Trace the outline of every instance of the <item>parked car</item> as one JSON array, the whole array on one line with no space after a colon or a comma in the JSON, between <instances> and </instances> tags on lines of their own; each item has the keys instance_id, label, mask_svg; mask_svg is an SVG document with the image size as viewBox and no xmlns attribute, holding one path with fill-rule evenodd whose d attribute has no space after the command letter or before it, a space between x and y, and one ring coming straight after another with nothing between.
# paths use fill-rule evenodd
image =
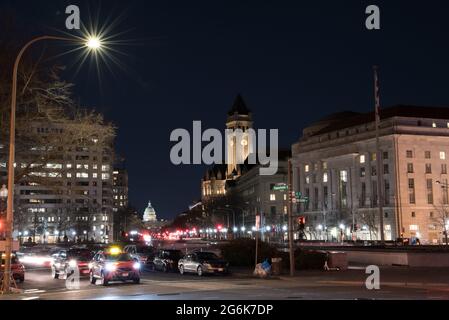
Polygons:
<instances>
[{"instance_id":1,"label":"parked car","mask_svg":"<svg viewBox=\"0 0 449 320\"><path fill-rule=\"evenodd\" d=\"M93 257L93 253L88 249L74 248L62 250L57 253L53 255L53 259L51 267L51 274L54 279L66 279L72 272L73 274L75 268L78 268L79 274L81 277L85 276L89 276L89 263Z\"/></svg>"},{"instance_id":2,"label":"parked car","mask_svg":"<svg viewBox=\"0 0 449 320\"><path fill-rule=\"evenodd\" d=\"M219 258L215 253L211 252L195 252L187 255L178 262L178 267L181 274L188 273L195 273L199 276L203 276L205 274L210 274L219 273L224 274L228 273L229 263L224 260Z\"/></svg>"},{"instance_id":3,"label":"parked car","mask_svg":"<svg viewBox=\"0 0 449 320\"><path fill-rule=\"evenodd\" d=\"M143 265L152 266L155 255L155 251L153 247L142 245L128 245L124 247L124 252L128 253L134 258L138 259L141 264Z\"/></svg>"},{"instance_id":4,"label":"parked car","mask_svg":"<svg viewBox=\"0 0 449 320\"><path fill-rule=\"evenodd\" d=\"M156 270L162 271L164 272L175 271L178 269L178 262L181 258L183 253L179 250L160 250L156 256L155 257L153 262L155 271Z\"/></svg>"},{"instance_id":5,"label":"parked car","mask_svg":"<svg viewBox=\"0 0 449 320\"><path fill-rule=\"evenodd\" d=\"M22 283L25 281L25 269L24 265L20 262L16 254L11 255L11 272L14 279L15 280ZM4 277L3 276L4 271L5 267L5 255L3 252L2 257L2 263L0 269L0 278Z\"/></svg>"},{"instance_id":6,"label":"parked car","mask_svg":"<svg viewBox=\"0 0 449 320\"><path fill-rule=\"evenodd\" d=\"M90 283L95 285L98 279L104 286L108 286L110 282L120 281L121 282L132 281L136 284L140 284L140 274L141 264L128 253L115 251L99 251L94 257L89 266Z\"/></svg>"}]
</instances>

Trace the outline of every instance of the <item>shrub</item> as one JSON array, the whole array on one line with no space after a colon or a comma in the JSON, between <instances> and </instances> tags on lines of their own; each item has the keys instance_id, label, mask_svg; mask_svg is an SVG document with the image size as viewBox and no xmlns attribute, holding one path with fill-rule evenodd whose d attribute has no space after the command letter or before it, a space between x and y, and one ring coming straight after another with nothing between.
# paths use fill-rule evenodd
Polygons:
<instances>
[{"instance_id":1,"label":"shrub","mask_svg":"<svg viewBox=\"0 0 449 320\"><path fill-rule=\"evenodd\" d=\"M251 267L255 266L255 240L245 239L238 239L229 242L229 243L220 246L223 258L229 262L231 266L246 267ZM267 258L271 264L271 258L280 257L277 249L259 240L258 257L259 262L263 262Z\"/></svg>"}]
</instances>

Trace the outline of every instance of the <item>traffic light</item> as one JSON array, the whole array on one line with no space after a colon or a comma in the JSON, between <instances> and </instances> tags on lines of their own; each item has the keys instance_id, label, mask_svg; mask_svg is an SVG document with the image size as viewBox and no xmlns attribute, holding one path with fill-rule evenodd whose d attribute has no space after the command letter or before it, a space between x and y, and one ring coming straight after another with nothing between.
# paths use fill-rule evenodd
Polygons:
<instances>
[{"instance_id":1,"label":"traffic light","mask_svg":"<svg viewBox=\"0 0 449 320\"><path fill-rule=\"evenodd\" d=\"M306 222L306 218L304 217L300 217L298 220L300 230L304 230L305 228Z\"/></svg>"}]
</instances>

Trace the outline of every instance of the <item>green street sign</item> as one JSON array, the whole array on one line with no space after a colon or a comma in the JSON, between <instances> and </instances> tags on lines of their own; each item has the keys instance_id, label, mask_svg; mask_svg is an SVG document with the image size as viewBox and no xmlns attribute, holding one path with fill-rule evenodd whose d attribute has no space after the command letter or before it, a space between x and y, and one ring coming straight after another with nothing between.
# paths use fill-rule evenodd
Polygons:
<instances>
[{"instance_id":1,"label":"green street sign","mask_svg":"<svg viewBox=\"0 0 449 320\"><path fill-rule=\"evenodd\" d=\"M289 189L288 186L289 185L283 184L280 184L273 186L273 191L287 191Z\"/></svg>"}]
</instances>

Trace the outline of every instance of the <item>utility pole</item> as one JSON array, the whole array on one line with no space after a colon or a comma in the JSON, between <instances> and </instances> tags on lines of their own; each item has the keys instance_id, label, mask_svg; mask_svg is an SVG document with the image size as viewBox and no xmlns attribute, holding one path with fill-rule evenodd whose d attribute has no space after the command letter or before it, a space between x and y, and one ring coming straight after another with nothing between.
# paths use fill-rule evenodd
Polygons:
<instances>
[{"instance_id":1,"label":"utility pole","mask_svg":"<svg viewBox=\"0 0 449 320\"><path fill-rule=\"evenodd\" d=\"M376 153L377 175L377 187L378 199L379 217L380 227L381 243L385 245L384 222L384 217L383 208L384 202L382 186L383 185L382 160L382 155L380 145L380 120L381 122L380 113L380 90L378 74L378 67L374 65L374 80L375 88L374 92L375 94L375 115L376 137Z\"/></svg>"},{"instance_id":2,"label":"utility pole","mask_svg":"<svg viewBox=\"0 0 449 320\"><path fill-rule=\"evenodd\" d=\"M294 277L295 271L295 262L294 251L293 240L294 242L293 231L294 226L293 223L293 205L292 198L293 192L292 165L292 161L293 160L289 159L288 164L288 187L289 195L288 202L289 200L288 209L288 226L289 248L290 270L290 276Z\"/></svg>"}]
</instances>

